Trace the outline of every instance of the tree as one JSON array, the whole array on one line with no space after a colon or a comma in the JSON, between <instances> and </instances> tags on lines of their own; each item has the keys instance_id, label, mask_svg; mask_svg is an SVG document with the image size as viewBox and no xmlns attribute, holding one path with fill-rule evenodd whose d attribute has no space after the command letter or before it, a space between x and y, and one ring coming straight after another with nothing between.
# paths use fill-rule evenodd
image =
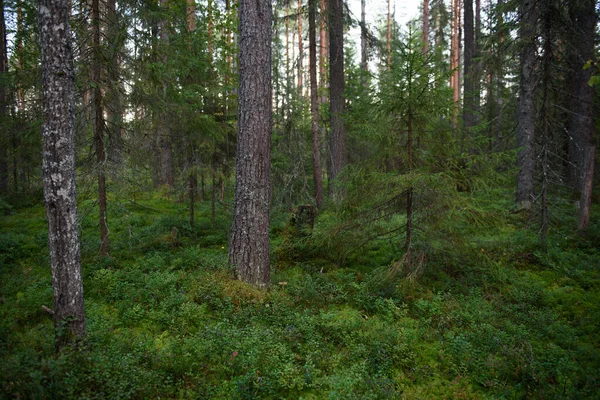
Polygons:
<instances>
[{"instance_id":1,"label":"tree","mask_svg":"<svg viewBox=\"0 0 600 400\"><path fill-rule=\"evenodd\" d=\"M8 67L6 32L6 28L4 14L4 1L0 0L0 120L3 126L6 126L3 120L7 115L7 100L6 85L4 81L7 75ZM7 147L0 143L0 193L7 193L8 189L8 153L6 148ZM0 137L6 136L4 134Z\"/></svg>"},{"instance_id":2,"label":"tree","mask_svg":"<svg viewBox=\"0 0 600 400\"><path fill-rule=\"evenodd\" d=\"M266 289L270 285L269 226L270 198L271 194L270 181L270 145L272 110L271 53L271 0L241 0L239 12L240 18L240 49L238 141L236 155L236 178L232 229L229 250L229 263L236 267L237 278Z\"/></svg>"},{"instance_id":3,"label":"tree","mask_svg":"<svg viewBox=\"0 0 600 400\"><path fill-rule=\"evenodd\" d=\"M38 17L41 47L43 100L43 123L42 127L43 147L43 171L44 195L48 224L50 259L54 297L54 321L56 350L85 337L86 333L79 239L77 223L77 209L75 193L74 105L74 79L73 58L69 20L70 10L70 2L65 0L41 0L38 7Z\"/></svg>"},{"instance_id":4,"label":"tree","mask_svg":"<svg viewBox=\"0 0 600 400\"><path fill-rule=\"evenodd\" d=\"M314 189L316 208L322 208L324 194L323 190L321 165L320 158L320 149L319 126L318 120L319 116L318 103L318 91L316 55L316 0L309 0L309 62L310 82L311 96L310 94L311 108L311 114L312 120L311 124L312 132L313 177L314 183Z\"/></svg>"},{"instance_id":5,"label":"tree","mask_svg":"<svg viewBox=\"0 0 600 400\"><path fill-rule=\"evenodd\" d=\"M473 0L464 0L464 86L463 122L465 130L471 128L476 124L475 118L476 106L475 100L478 90L476 83L477 77L475 73L475 64L474 60L475 54L475 34L474 27Z\"/></svg>"},{"instance_id":6,"label":"tree","mask_svg":"<svg viewBox=\"0 0 600 400\"><path fill-rule=\"evenodd\" d=\"M534 174L535 158L534 147L536 111L534 98L536 59L536 27L538 16L538 8L534 0L522 0L520 6L521 23L519 31L522 44L520 59L520 66L519 107L517 140L518 138L518 168L516 202L518 208L530 209L534 196Z\"/></svg>"},{"instance_id":7,"label":"tree","mask_svg":"<svg viewBox=\"0 0 600 400\"><path fill-rule=\"evenodd\" d=\"M92 80L94 84L93 95L94 108L95 112L94 121L94 141L97 159L98 196L99 210L99 219L101 235L101 241L100 252L102 256L107 256L109 247L107 215L106 174L105 170L106 166L105 137L105 124L104 115L102 71L101 27L100 6L99 0L92 0L92 51L93 55L92 66Z\"/></svg>"},{"instance_id":8,"label":"tree","mask_svg":"<svg viewBox=\"0 0 600 400\"><path fill-rule=\"evenodd\" d=\"M330 0L329 5L330 59L330 115L331 135L330 139L331 165L330 188L333 184L333 192L334 197L339 197L340 191L335 188L335 182L340 173L347 164L346 143L345 129L343 116L344 112L344 54L343 23L343 0Z\"/></svg>"}]
</instances>

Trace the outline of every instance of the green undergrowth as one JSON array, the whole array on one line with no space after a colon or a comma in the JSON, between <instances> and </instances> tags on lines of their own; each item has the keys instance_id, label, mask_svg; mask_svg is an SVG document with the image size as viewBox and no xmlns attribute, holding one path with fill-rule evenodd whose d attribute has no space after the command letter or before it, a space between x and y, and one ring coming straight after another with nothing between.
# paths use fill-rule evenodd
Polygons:
<instances>
[{"instance_id":1,"label":"green undergrowth","mask_svg":"<svg viewBox=\"0 0 600 400\"><path fill-rule=\"evenodd\" d=\"M100 258L95 203L80 203L84 284L88 337L84 351L53 354L53 323L41 307L53 305L43 206L13 208L0 219L0 398L68 398L113 399L182 398L249 399L253 398L364 399L596 398L600 390L600 227L593 223L587 240L575 235L568 224L552 226L546 251L542 251L529 217L510 212L508 199L492 201L481 198L472 209L457 216L451 231L455 238L428 237L419 274L408 278L399 265L398 244L389 241L369 243L342 262L318 239L319 230L330 229L334 215L325 213L315 224L315 237L285 223L287 216L277 215L273 235L272 289L266 293L234 279L227 261L228 211L220 208L212 225L209 203L199 203L195 228L188 223L185 204L151 195L133 202L110 204L111 257Z\"/></svg>"}]
</instances>

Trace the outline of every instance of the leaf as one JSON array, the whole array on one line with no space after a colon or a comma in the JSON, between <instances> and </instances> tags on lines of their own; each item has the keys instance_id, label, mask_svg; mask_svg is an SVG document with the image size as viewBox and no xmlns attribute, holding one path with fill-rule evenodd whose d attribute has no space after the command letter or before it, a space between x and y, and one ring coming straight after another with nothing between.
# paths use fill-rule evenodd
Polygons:
<instances>
[{"instance_id":1,"label":"leaf","mask_svg":"<svg viewBox=\"0 0 600 400\"><path fill-rule=\"evenodd\" d=\"M600 84L600 77L599 75L595 75L589 78L588 85L592 87Z\"/></svg>"}]
</instances>

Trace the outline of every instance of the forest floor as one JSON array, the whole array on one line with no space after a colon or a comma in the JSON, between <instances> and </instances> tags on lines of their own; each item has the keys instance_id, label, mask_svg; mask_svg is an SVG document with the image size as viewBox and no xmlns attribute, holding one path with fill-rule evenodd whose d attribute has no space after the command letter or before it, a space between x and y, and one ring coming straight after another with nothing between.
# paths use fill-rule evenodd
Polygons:
<instances>
[{"instance_id":1,"label":"forest floor","mask_svg":"<svg viewBox=\"0 0 600 400\"><path fill-rule=\"evenodd\" d=\"M327 251L301 254L309 239L290 229L289 214L274 215L272 233L273 259L271 291L263 292L236 280L227 264L228 217L221 206L213 225L208 201L198 205L196 227L190 228L186 206L152 193L131 201L112 201L109 213L111 258L100 258L95 204L90 200L79 205L88 340L84 351L53 354L53 323L41 305L53 307L44 205L12 208L4 204L0 221L0 398L100 398L115 399L186 398L247 399L251 398L360 399L600 398L600 209L595 208L587 239L574 234L575 220L565 217L550 227L547 250L540 250L535 221L507 210L512 197L506 190L502 203L488 202L484 212L495 213L501 223L481 231L465 225L462 240L469 251L431 251L419 275L406 278L394 269L394 256L374 245L340 265L327 257Z\"/></svg>"}]
</instances>

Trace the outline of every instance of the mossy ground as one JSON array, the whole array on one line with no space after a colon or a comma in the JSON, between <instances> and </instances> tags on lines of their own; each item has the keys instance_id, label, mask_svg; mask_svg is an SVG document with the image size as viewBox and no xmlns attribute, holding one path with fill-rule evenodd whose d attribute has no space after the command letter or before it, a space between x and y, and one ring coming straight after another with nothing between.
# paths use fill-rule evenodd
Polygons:
<instances>
[{"instance_id":1,"label":"mossy ground","mask_svg":"<svg viewBox=\"0 0 600 400\"><path fill-rule=\"evenodd\" d=\"M421 277L411 281L386 272L395 256L375 244L339 267L326 257L297 256L302 250L285 226L286 215L274 216L272 288L267 293L235 280L227 262L228 215L220 208L213 226L210 220L210 204L199 204L195 229L187 223L187 205L157 194L122 202L113 201L109 212L111 257L100 258L96 212L93 202L80 203L84 284L88 334L85 351L53 354L53 325L41 305L53 306L44 207L13 208L0 221L0 398L236 398L372 399L600 398L600 230L597 208L587 239L572 233L573 221L565 219L551 230L547 250L539 250L535 228L521 215L508 213L508 204L482 199L478 215L497 220L493 229L474 229L468 218L456 222L467 250L453 250L441 242L432 244Z\"/></svg>"}]
</instances>

